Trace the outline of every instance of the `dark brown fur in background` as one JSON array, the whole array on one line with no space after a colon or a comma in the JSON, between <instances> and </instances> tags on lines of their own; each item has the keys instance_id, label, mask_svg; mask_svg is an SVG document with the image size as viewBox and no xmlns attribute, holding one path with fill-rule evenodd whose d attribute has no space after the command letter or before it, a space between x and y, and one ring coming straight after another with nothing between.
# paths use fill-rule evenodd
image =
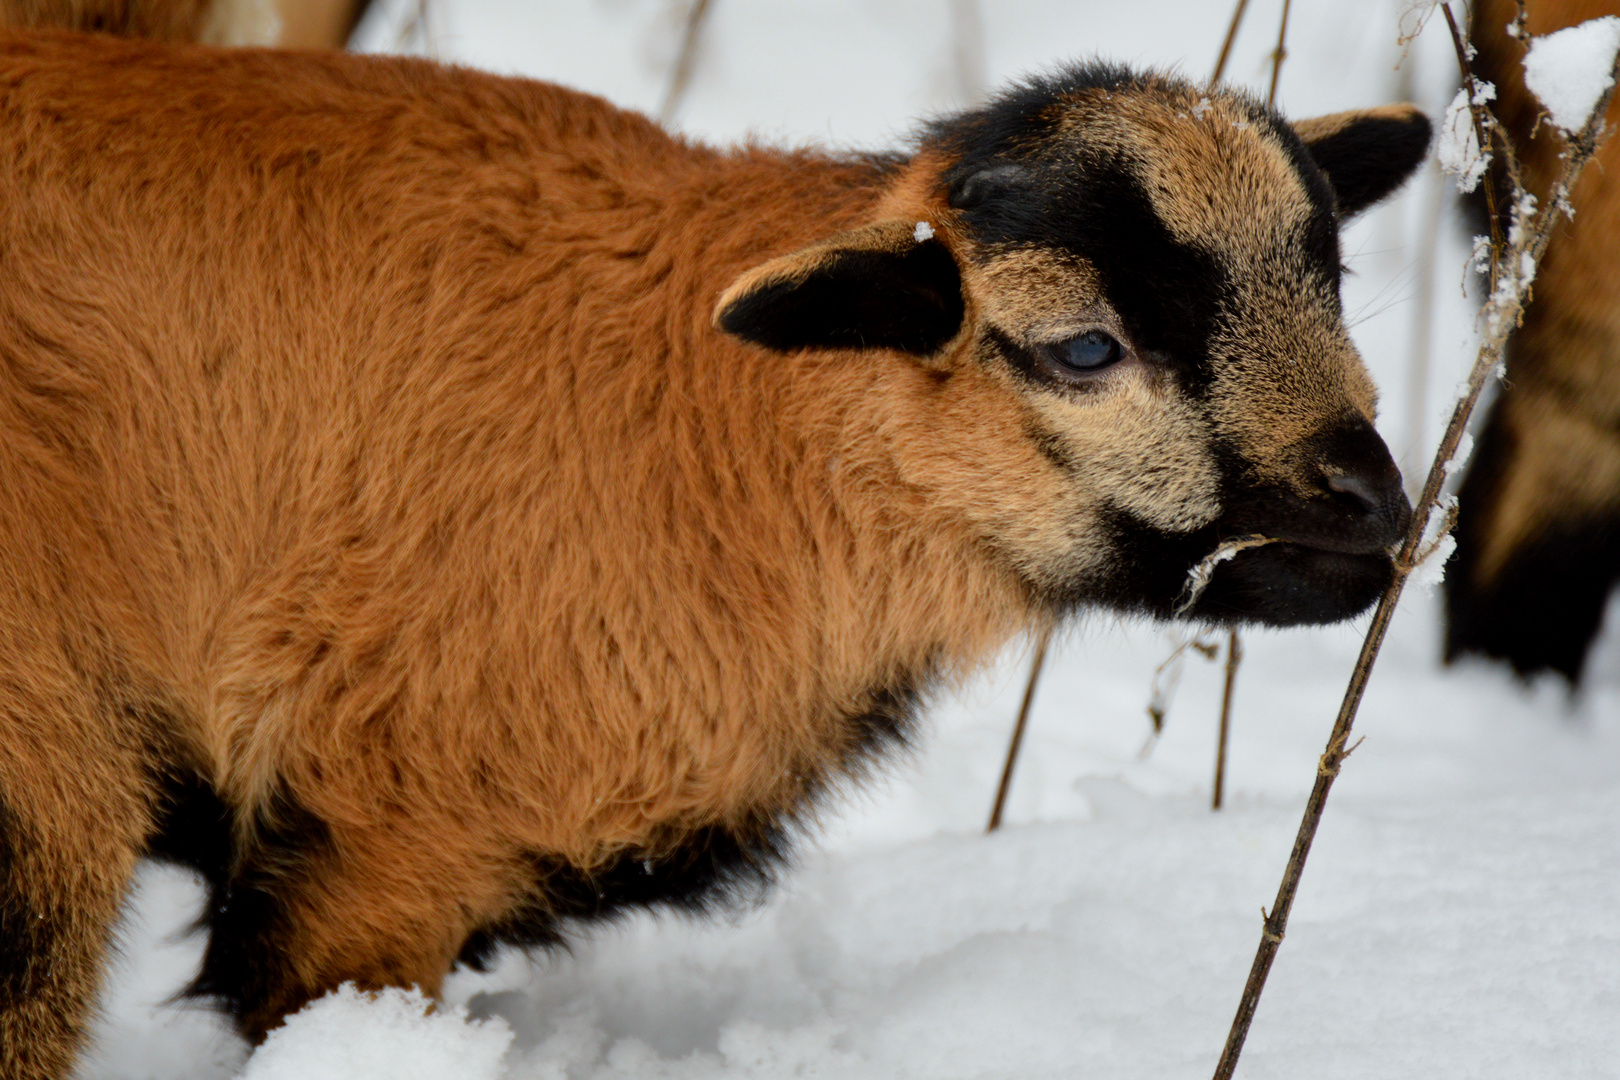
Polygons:
<instances>
[{"instance_id":1,"label":"dark brown fur in background","mask_svg":"<svg viewBox=\"0 0 1620 1080\"><path fill-rule=\"evenodd\" d=\"M220 1001L250 1040L340 982L437 990L452 963L482 961L498 943L556 944L568 923L654 903L698 910L762 886L819 794L904 736L921 695L992 657L1008 639L1084 605L1168 616L1193 566L1223 540L1260 531L1284 541L1222 563L1195 616L1283 624L1341 619L1367 607L1391 576L1387 547L1407 519L1397 473L1372 425L1374 390L1341 322L1337 222L1387 194L1423 157L1429 126L1404 105L1289 126L1247 98L1109 68L1074 68L928 131L916 153L872 158L695 145L588 94L408 59L173 46L70 33L0 34L0 903L0 1073L25 1080L66 1077L82 1040L115 920L136 861L149 856L192 866L209 885L209 948L193 992Z\"/></svg>"},{"instance_id":2,"label":"dark brown fur in background","mask_svg":"<svg viewBox=\"0 0 1620 1080\"><path fill-rule=\"evenodd\" d=\"M1449 660L1474 652L1508 661L1521 676L1552 670L1577 685L1620 569L1620 139L1605 142L1593 167L1585 171L1572 196L1576 221L1561 223L1540 268L1524 321L1510 342L1505 383L1488 418L1460 492L1457 546L1446 574ZM1474 71L1497 87L1496 113L1520 149L1526 188L1543 200L1557 169L1560 140L1547 123L1535 131L1541 107L1525 88L1521 63L1525 45L1504 33L1517 8L1511 0L1477 0L1473 17ZM1527 32L1539 36L1599 16L1620 14L1616 0L1529 0ZM1610 108L1609 123L1620 121L1619 101Z\"/></svg>"}]
</instances>

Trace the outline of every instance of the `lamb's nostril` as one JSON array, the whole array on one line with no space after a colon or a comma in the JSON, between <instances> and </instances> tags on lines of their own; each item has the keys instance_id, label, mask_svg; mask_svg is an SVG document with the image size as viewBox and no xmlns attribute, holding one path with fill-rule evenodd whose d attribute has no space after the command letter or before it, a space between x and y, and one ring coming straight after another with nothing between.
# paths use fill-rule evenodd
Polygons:
<instances>
[{"instance_id":1,"label":"lamb's nostril","mask_svg":"<svg viewBox=\"0 0 1620 1080\"><path fill-rule=\"evenodd\" d=\"M1374 476L1349 472L1329 475L1324 478L1325 485L1347 509L1352 509L1363 522L1375 528L1386 543L1391 543L1403 533L1409 524L1411 509L1402 486L1399 474L1392 468L1386 472L1381 470Z\"/></svg>"},{"instance_id":2,"label":"lamb's nostril","mask_svg":"<svg viewBox=\"0 0 1620 1080\"><path fill-rule=\"evenodd\" d=\"M1359 505L1361 512L1368 515L1380 514L1392 500L1391 492L1385 484L1373 481L1362 476L1341 474L1326 477L1326 486L1332 491Z\"/></svg>"}]
</instances>

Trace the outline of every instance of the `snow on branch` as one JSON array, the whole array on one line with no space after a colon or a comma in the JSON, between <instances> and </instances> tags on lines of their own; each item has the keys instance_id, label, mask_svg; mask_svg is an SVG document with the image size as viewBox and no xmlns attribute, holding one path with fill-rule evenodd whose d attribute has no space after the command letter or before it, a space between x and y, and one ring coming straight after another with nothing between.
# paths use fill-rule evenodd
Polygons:
<instances>
[{"instance_id":1,"label":"snow on branch","mask_svg":"<svg viewBox=\"0 0 1620 1080\"><path fill-rule=\"evenodd\" d=\"M1527 87L1542 103L1553 123L1567 133L1575 133L1585 127L1600 97L1613 85L1616 53L1620 51L1620 17L1607 15L1532 40L1523 62Z\"/></svg>"}]
</instances>

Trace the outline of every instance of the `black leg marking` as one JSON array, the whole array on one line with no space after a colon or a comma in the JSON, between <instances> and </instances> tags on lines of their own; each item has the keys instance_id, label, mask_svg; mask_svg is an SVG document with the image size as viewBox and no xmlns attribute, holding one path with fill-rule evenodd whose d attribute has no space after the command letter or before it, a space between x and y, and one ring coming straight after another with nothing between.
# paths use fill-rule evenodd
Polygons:
<instances>
[{"instance_id":1,"label":"black leg marking","mask_svg":"<svg viewBox=\"0 0 1620 1080\"><path fill-rule=\"evenodd\" d=\"M640 907L663 907L691 914L701 914L762 899L788 855L787 831L779 825L763 823L757 827L736 832L715 826L696 830L672 850L659 854L631 849L593 871L584 871L554 856L534 854L528 858L536 883L534 897L500 922L479 929L469 937L460 954L459 962L483 971L499 945L555 947L564 944L563 925L569 922L596 922L614 919Z\"/></svg>"},{"instance_id":2,"label":"black leg marking","mask_svg":"<svg viewBox=\"0 0 1620 1080\"><path fill-rule=\"evenodd\" d=\"M57 937L53 919L36 908L29 898L21 866L20 850L26 839L19 822L4 803L0 800L0 1004L24 1001L39 995L49 974L49 960Z\"/></svg>"},{"instance_id":3,"label":"black leg marking","mask_svg":"<svg viewBox=\"0 0 1620 1080\"><path fill-rule=\"evenodd\" d=\"M499 922L477 929L464 944L458 961L482 971L499 946L550 947L565 945L565 924L609 921L638 908L661 908L697 916L762 901L789 857L795 817L787 813L761 817L740 827L709 826L692 830L671 844L623 852L603 866L585 871L547 853L530 853L527 858L535 883L530 899ZM849 737L838 767L843 774L859 773L892 749L905 746L937 663L926 659L919 673L869 691L865 707L842 718ZM805 792L802 806L813 805L823 790L817 784Z\"/></svg>"},{"instance_id":4,"label":"black leg marking","mask_svg":"<svg viewBox=\"0 0 1620 1080\"><path fill-rule=\"evenodd\" d=\"M158 828L149 844L148 855L198 871L208 888L208 903L198 925L210 935L200 971L181 996L209 1000L233 1017L250 1038L257 1035L300 993L297 978L283 951L290 930L283 898L330 845L327 825L282 792L260 816L248 849L240 853L234 852L233 813L207 782L192 772L165 775L160 782Z\"/></svg>"}]
</instances>

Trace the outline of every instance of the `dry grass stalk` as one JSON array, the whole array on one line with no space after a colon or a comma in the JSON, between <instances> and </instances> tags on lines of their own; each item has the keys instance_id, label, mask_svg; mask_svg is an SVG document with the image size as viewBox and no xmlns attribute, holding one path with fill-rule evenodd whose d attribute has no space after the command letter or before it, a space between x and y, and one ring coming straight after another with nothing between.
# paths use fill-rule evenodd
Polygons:
<instances>
[{"instance_id":1,"label":"dry grass stalk","mask_svg":"<svg viewBox=\"0 0 1620 1080\"><path fill-rule=\"evenodd\" d=\"M1244 17L1249 0L1237 0L1229 27L1226 35L1213 73L1210 80L1211 85L1218 84L1222 78L1236 37Z\"/></svg>"},{"instance_id":2,"label":"dry grass stalk","mask_svg":"<svg viewBox=\"0 0 1620 1080\"><path fill-rule=\"evenodd\" d=\"M1013 776L1035 693L1049 648L1054 628L1049 625L1042 632L1034 651L1031 669L1015 724L986 832L991 834L1000 827Z\"/></svg>"},{"instance_id":3,"label":"dry grass stalk","mask_svg":"<svg viewBox=\"0 0 1620 1080\"><path fill-rule=\"evenodd\" d=\"M1201 630L1192 636L1181 636L1166 659L1155 669L1150 688L1150 698L1147 710L1152 726L1150 735L1139 756L1145 758L1162 732L1169 705L1179 685L1184 665L1185 655L1190 649L1211 662L1219 656L1219 645Z\"/></svg>"},{"instance_id":4,"label":"dry grass stalk","mask_svg":"<svg viewBox=\"0 0 1620 1080\"><path fill-rule=\"evenodd\" d=\"M1173 614L1178 618L1188 613L1206 590L1217 567L1245 550L1277 542L1275 538L1253 535L1223 542L1188 572L1187 580Z\"/></svg>"},{"instance_id":5,"label":"dry grass stalk","mask_svg":"<svg viewBox=\"0 0 1620 1080\"><path fill-rule=\"evenodd\" d=\"M1236 677L1243 655L1241 638L1236 628L1229 630L1223 695L1219 726L1216 765L1212 789L1212 810L1220 810L1223 805L1230 725Z\"/></svg>"},{"instance_id":6,"label":"dry grass stalk","mask_svg":"<svg viewBox=\"0 0 1620 1080\"><path fill-rule=\"evenodd\" d=\"M691 81L695 68L697 45L711 5L709 0L693 0L687 14L677 59L657 117L661 124L668 125L677 113Z\"/></svg>"},{"instance_id":7,"label":"dry grass stalk","mask_svg":"<svg viewBox=\"0 0 1620 1080\"><path fill-rule=\"evenodd\" d=\"M1272 56L1272 74L1267 101L1268 106L1274 106L1282 64L1287 55L1286 46L1286 36L1292 0L1284 0L1281 17L1278 41Z\"/></svg>"},{"instance_id":8,"label":"dry grass stalk","mask_svg":"<svg viewBox=\"0 0 1620 1080\"><path fill-rule=\"evenodd\" d=\"M1212 785L1212 810L1217 811L1223 807L1224 791L1237 672L1242 662L1243 652L1240 631L1234 626L1228 633L1227 656L1218 730L1215 773ZM1275 108L1281 68L1286 55L1286 36L1292 0L1284 0L1281 17L1277 45L1272 55L1272 74L1267 101L1268 107Z\"/></svg>"},{"instance_id":9,"label":"dry grass stalk","mask_svg":"<svg viewBox=\"0 0 1620 1080\"><path fill-rule=\"evenodd\" d=\"M1485 385L1500 374L1507 338L1520 322L1534 275L1557 223L1569 213L1567 196L1604 137L1604 118L1616 86L1611 80L1583 129L1567 142L1563 166L1545 204L1538 209L1519 184L1509 141L1481 101L1474 102L1474 118L1482 133L1492 132L1508 157L1513 199L1510 227L1500 246L1492 245L1493 287L1480 316L1481 345L1461 398L1457 401L1417 502L1410 527L1395 557L1393 580L1379 602L1354 669L1324 754L1274 904L1264 920L1261 939L1214 1080L1231 1080L1269 971L1281 942L1303 870L1333 782L1352 747L1349 735L1370 674L1407 578L1431 544L1429 522L1441 504L1441 491L1471 414ZM1460 33L1452 34L1468 87L1474 84ZM1454 32L1456 25L1448 9L1441 6ZM1619 61L1611 74L1620 79ZM1492 144L1481 138L1481 149Z\"/></svg>"},{"instance_id":10,"label":"dry grass stalk","mask_svg":"<svg viewBox=\"0 0 1620 1080\"><path fill-rule=\"evenodd\" d=\"M430 16L430 0L417 0L411 6L406 18L400 25L396 35L396 49L401 52L411 52L414 44L419 45L422 54L432 58L438 54Z\"/></svg>"}]
</instances>

